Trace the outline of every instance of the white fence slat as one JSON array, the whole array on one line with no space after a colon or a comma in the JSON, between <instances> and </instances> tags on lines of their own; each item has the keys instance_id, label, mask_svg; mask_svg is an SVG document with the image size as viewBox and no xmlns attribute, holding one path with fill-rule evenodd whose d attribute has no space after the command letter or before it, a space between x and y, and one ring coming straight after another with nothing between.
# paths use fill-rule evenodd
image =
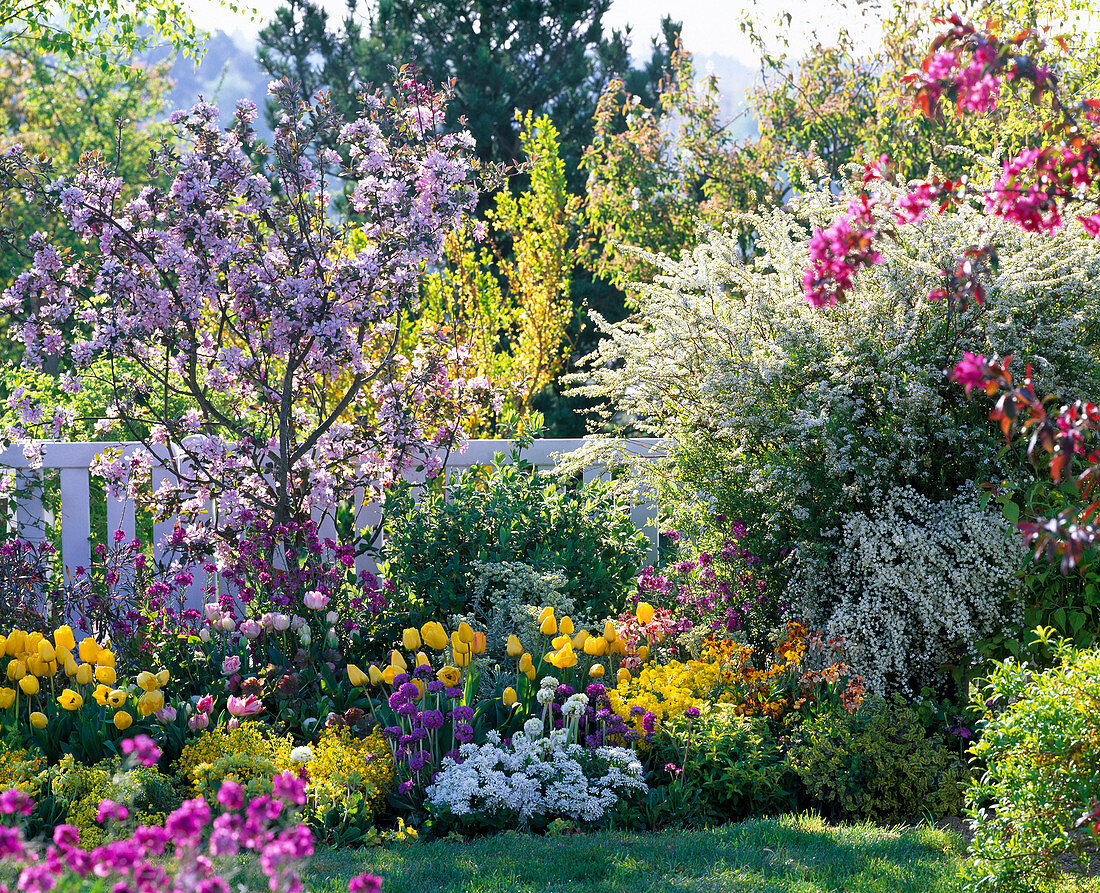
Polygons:
<instances>
[{"instance_id":1,"label":"white fence slat","mask_svg":"<svg viewBox=\"0 0 1100 893\"><path fill-rule=\"evenodd\" d=\"M48 515L42 501L44 487L42 472L23 467L16 475L16 521L19 538L33 542L42 542L46 537Z\"/></svg>"},{"instance_id":2,"label":"white fence slat","mask_svg":"<svg viewBox=\"0 0 1100 893\"><path fill-rule=\"evenodd\" d=\"M153 523L153 541L154 559L159 562L166 560L165 549L162 541L170 536L175 528L175 520L171 518ZM151 491L155 493L162 484L173 476L169 470L162 465L154 464L151 470Z\"/></svg>"},{"instance_id":3,"label":"white fence slat","mask_svg":"<svg viewBox=\"0 0 1100 893\"><path fill-rule=\"evenodd\" d=\"M62 562L70 575L79 567L89 568L91 561L91 541L90 480L87 468L60 468Z\"/></svg>"},{"instance_id":4,"label":"white fence slat","mask_svg":"<svg viewBox=\"0 0 1100 893\"><path fill-rule=\"evenodd\" d=\"M133 500L128 498L116 499L108 493L106 497L107 531L108 543L113 542L114 532L121 529L124 533L127 540L133 540L136 535L136 528L135 505Z\"/></svg>"}]
</instances>

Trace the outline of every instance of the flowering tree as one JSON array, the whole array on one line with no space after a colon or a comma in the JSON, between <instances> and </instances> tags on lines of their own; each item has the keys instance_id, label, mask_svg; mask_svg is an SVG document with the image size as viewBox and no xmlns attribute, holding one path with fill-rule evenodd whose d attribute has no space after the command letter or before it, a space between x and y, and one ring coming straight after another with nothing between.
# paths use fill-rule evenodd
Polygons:
<instances>
[{"instance_id":1,"label":"flowering tree","mask_svg":"<svg viewBox=\"0 0 1100 893\"><path fill-rule=\"evenodd\" d=\"M417 301L419 273L439 257L446 234L460 224L477 199L469 135L440 133L448 93L431 90L400 73L393 96L363 95L363 116L345 124L323 98L302 102L289 80L272 84L271 93L284 112L269 150L255 140L253 104L242 101L228 130L219 129L217 108L203 102L171 117L180 146L164 145L150 161L151 184L127 198L124 184L98 155L85 156L72 176L58 176L49 162L14 146L0 159L0 183L21 190L63 217L90 248L77 258L38 234L30 239L34 265L5 292L0 304L13 317L28 365L61 364L63 387L73 392L100 375L111 397L100 428L116 428L144 445L133 457L104 455L96 468L116 495L127 487L133 495L155 457L172 462L177 476L152 494L155 511L180 516L174 543L207 552L220 540L223 558L235 536L257 515L278 526L308 519L361 487L369 497L416 463L435 471L459 436L453 421L466 391L427 349L406 358L398 353L401 314ZM50 422L56 437L69 419L24 399L11 439L25 439ZM347 190L346 213L333 211L330 183ZM366 233L366 245L348 246L353 229ZM343 372L338 393L328 384Z\"/></svg>"},{"instance_id":2,"label":"flowering tree","mask_svg":"<svg viewBox=\"0 0 1100 893\"><path fill-rule=\"evenodd\" d=\"M1064 228L1064 211L1083 203L1087 212L1076 216L1087 237L1100 238L1100 210L1087 211L1100 203L1095 184L1100 176L1100 100L1085 100L1078 109L1063 104L1054 72L1033 60L1045 44L1043 35L1030 28L1009 37L998 34L992 21L982 30L955 16L939 22L947 26L911 79L918 107L933 117L947 99L960 115L994 110L1006 86L1027 85L1033 106L1049 100L1050 114L1044 129L1053 139L1039 148L1028 148L1004 162L1002 173L984 193L985 211L1031 233L1050 234ZM1014 381L1008 367L1012 357L990 358L968 352L951 375L969 391L977 386L990 396L1000 395L991 416L1009 438L1017 428L1030 434L1028 452L1033 461L1046 453L1055 482L1073 474L1080 502L1051 518L1021 523L1020 528L1038 553L1060 559L1064 571L1076 566L1086 549L1100 540L1096 519L1100 506L1095 493L1100 464L1100 409L1081 399L1052 413L1034 391L1030 366L1021 382ZM810 264L803 276L804 297L815 308L843 302L858 269L883 262L875 241L891 233L894 224L919 223L933 206L942 213L976 190L968 178L948 179L934 175L910 185L900 196L886 201L874 191L875 185L890 178L888 158L866 165L862 191L829 227L816 229L810 242ZM945 299L958 309L984 301L986 275L997 263L996 243L988 241L970 246L942 274L942 285L929 294L930 299Z\"/></svg>"}]
</instances>

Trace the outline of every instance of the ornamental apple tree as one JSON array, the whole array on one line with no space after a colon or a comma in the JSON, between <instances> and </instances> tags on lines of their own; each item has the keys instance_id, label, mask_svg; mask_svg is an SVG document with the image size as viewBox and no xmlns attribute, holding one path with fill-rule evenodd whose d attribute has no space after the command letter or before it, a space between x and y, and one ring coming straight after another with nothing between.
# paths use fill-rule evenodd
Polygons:
<instances>
[{"instance_id":1,"label":"ornamental apple tree","mask_svg":"<svg viewBox=\"0 0 1100 893\"><path fill-rule=\"evenodd\" d=\"M176 137L150 156L147 183L124 184L101 155L88 153L70 174L15 145L0 158L0 186L19 191L60 216L82 241L79 250L65 250L38 233L23 242L33 263L4 293L0 305L11 317L27 363L61 371L63 387L74 392L93 383L110 396L99 426L142 444L134 455L103 454L96 469L115 495L136 491L153 461L170 464L176 474L152 495L159 517L178 516L173 545L198 556L225 549L256 520L294 530L358 490L368 499L416 465L434 474L462 436L455 420L469 409L470 390L439 361L451 348L445 343L420 345L406 356L399 352L401 316L416 305L421 271L439 260L445 237L462 223L477 200L479 174L468 132L442 132L449 91L427 88L402 70L391 92L363 93L360 117L344 122L323 95L306 101L286 79L269 88L282 112L269 149L255 137L255 106L242 100L228 129L219 127L217 108L203 101L169 119ZM65 413L14 395L23 422L6 434L35 456L35 433L59 434L67 421Z\"/></svg>"}]
</instances>

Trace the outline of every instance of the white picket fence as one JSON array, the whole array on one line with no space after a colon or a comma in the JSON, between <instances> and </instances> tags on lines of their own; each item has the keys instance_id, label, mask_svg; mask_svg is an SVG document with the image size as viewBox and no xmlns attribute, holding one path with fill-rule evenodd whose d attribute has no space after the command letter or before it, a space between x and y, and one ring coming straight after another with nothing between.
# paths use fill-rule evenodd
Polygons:
<instances>
[{"instance_id":1,"label":"white picket fence","mask_svg":"<svg viewBox=\"0 0 1100 893\"><path fill-rule=\"evenodd\" d=\"M32 469L21 447L13 446L0 453L0 468L16 469L18 496L8 508L17 534L25 540L42 541L55 526L55 519L43 503L43 473L57 469L60 480L60 531L62 564L68 571L90 564L92 545L108 541L115 530L123 530L129 539L137 533L134 501L106 496L106 526L102 531L92 530L90 467L95 457L108 447L131 452L141 447L136 443L42 442L42 470ZM447 463L448 476L472 466L489 464L498 452L508 456L513 442L506 440L475 440L461 453L453 453ZM544 439L535 441L522 455L530 464L539 469L555 468L558 456L577 449L587 442L579 439ZM633 523L650 538L650 559L656 559L658 530L655 506L643 502L629 509ZM615 441L616 449L624 454L646 457L663 455L658 440L640 438ZM172 556L165 553L164 540L171 535L176 523L172 518L153 525L154 559L170 562ZM359 497L355 526L362 528L374 525L380 516L380 506L363 503ZM153 490L174 473L171 467L153 464L149 485ZM322 535L337 539L335 518L329 515L316 518ZM605 471L597 465L584 469L584 481L596 478ZM362 555L357 561L358 570L374 570L373 559ZM190 602L200 596L202 581L196 578Z\"/></svg>"}]
</instances>

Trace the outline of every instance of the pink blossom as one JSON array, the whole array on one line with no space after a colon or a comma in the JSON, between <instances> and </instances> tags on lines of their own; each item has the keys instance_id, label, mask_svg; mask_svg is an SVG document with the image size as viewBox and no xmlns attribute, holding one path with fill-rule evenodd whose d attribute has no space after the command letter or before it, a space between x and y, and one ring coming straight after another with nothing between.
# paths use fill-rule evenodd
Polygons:
<instances>
[{"instance_id":1,"label":"pink blossom","mask_svg":"<svg viewBox=\"0 0 1100 893\"><path fill-rule=\"evenodd\" d=\"M260 699L254 695L249 695L243 699L233 695L229 696L227 705L229 713L234 717L240 718L252 716L259 714L263 709L263 705Z\"/></svg>"},{"instance_id":2,"label":"pink blossom","mask_svg":"<svg viewBox=\"0 0 1100 893\"><path fill-rule=\"evenodd\" d=\"M329 598L321 592L315 590L306 593L303 599L304 605L312 610L321 611L328 605Z\"/></svg>"},{"instance_id":3,"label":"pink blossom","mask_svg":"<svg viewBox=\"0 0 1100 893\"><path fill-rule=\"evenodd\" d=\"M223 659L221 669L222 674L226 676L230 676L238 672L241 667L241 658L237 655L228 655Z\"/></svg>"},{"instance_id":4,"label":"pink blossom","mask_svg":"<svg viewBox=\"0 0 1100 893\"><path fill-rule=\"evenodd\" d=\"M882 254L874 247L877 231L872 211L873 203L867 195L863 194L849 204L847 211L841 215L827 229L816 228L809 243L810 263L803 276L802 282L805 299L813 307L831 306L841 300L853 286L852 277L861 266L882 263Z\"/></svg>"},{"instance_id":5,"label":"pink blossom","mask_svg":"<svg viewBox=\"0 0 1100 893\"><path fill-rule=\"evenodd\" d=\"M952 375L953 380L965 386L968 395L974 387L983 388L986 377L986 361L983 355L965 352L963 358L954 368Z\"/></svg>"}]
</instances>

